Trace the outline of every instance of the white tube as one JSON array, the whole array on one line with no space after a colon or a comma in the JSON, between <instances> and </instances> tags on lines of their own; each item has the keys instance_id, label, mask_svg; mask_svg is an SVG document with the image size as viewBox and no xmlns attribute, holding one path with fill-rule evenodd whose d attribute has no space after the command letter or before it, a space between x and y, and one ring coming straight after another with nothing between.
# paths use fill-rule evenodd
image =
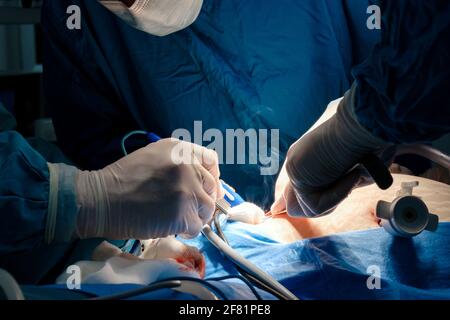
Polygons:
<instances>
[{"instance_id":1,"label":"white tube","mask_svg":"<svg viewBox=\"0 0 450 320\"><path fill-rule=\"evenodd\" d=\"M408 154L415 154L430 160L450 170L450 156L430 146L419 144L407 144L405 145L399 145L396 150L396 156Z\"/></svg>"},{"instance_id":2,"label":"white tube","mask_svg":"<svg viewBox=\"0 0 450 320\"><path fill-rule=\"evenodd\" d=\"M18 284L12 276L6 271L2 269L0 269L0 287L6 297L7 300L25 300L22 291L19 286Z\"/></svg>"},{"instance_id":3,"label":"white tube","mask_svg":"<svg viewBox=\"0 0 450 320\"><path fill-rule=\"evenodd\" d=\"M243 269L247 272L251 274L256 278L266 284L275 289L291 300L298 300L298 298L291 292L272 277L268 274L246 259L239 254L234 250L212 231L208 224L203 228L202 232L205 237L220 251L226 255L231 261Z\"/></svg>"}]
</instances>

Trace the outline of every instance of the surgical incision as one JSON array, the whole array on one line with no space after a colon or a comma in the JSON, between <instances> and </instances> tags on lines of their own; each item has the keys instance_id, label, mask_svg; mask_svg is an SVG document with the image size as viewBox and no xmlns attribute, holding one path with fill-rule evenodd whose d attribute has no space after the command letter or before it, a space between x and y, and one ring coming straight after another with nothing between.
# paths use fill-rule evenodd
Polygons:
<instances>
[{"instance_id":1,"label":"surgical incision","mask_svg":"<svg viewBox=\"0 0 450 320\"><path fill-rule=\"evenodd\" d=\"M440 221L450 221L450 185L425 178L408 175L406 169L398 167L392 167L391 172L398 172L403 174L393 174L394 184L386 191L378 189L376 185L372 185L356 189L330 214L326 216L312 219L300 218L292 218L285 214L279 215L251 227L282 243L288 243L308 238L321 237L344 232L379 228L379 222L374 211L376 204L379 200L392 201L395 197L403 182L418 181L419 185L414 190L414 195L420 197L426 204L431 212L439 216ZM151 260L168 260L179 263L181 270L193 271L203 277L205 272L205 261L203 255L197 248L185 245L174 237L143 241L144 247L141 257L136 257L123 253L117 248L106 243L102 243L94 253L93 260L100 261L105 261L116 255L126 259L138 260L142 259ZM436 179L443 176L433 172L425 175ZM247 210L260 210L256 206L249 204ZM241 221L252 222L247 219L240 219Z\"/></svg>"},{"instance_id":2,"label":"surgical incision","mask_svg":"<svg viewBox=\"0 0 450 320\"><path fill-rule=\"evenodd\" d=\"M285 214L277 216L270 220L264 222L264 231L268 233L280 242L291 242L307 238L326 236L342 232L370 229L379 227L379 221L375 214L375 209L376 205L379 200L392 201L396 196L397 191L401 188L401 183L409 181L419 181L418 187L414 189L414 195L420 197L426 204L430 212L438 215L440 221L450 221L450 185L425 178L402 174L393 174L394 180L393 184L389 189L385 191L378 189L376 185L372 185L356 189L330 214L326 216L314 219L298 218L293 218L289 217ZM433 173L426 175L431 177Z\"/></svg>"}]
</instances>

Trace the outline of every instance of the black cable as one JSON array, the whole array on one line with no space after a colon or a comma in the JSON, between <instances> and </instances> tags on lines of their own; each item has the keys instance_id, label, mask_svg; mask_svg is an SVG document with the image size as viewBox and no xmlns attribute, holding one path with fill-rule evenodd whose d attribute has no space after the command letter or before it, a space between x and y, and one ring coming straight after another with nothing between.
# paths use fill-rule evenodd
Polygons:
<instances>
[{"instance_id":1,"label":"black cable","mask_svg":"<svg viewBox=\"0 0 450 320\"><path fill-rule=\"evenodd\" d=\"M270 293L271 294L281 300L290 300L290 299L275 289L265 283L261 281L250 273L238 266L236 266L237 269L239 273L240 273L247 279L257 287L260 289Z\"/></svg>"},{"instance_id":2,"label":"black cable","mask_svg":"<svg viewBox=\"0 0 450 320\"><path fill-rule=\"evenodd\" d=\"M175 288L181 286L181 281L189 281L198 283L202 285L210 291L214 292L215 295L219 296L220 299L225 300L229 300L222 290L204 280L196 278L190 277L172 277L159 282L155 282L142 288L135 289L126 291L118 294L90 299L88 300L113 300L124 299L137 296L142 294L147 293L158 290L165 289Z\"/></svg>"},{"instance_id":3,"label":"black cable","mask_svg":"<svg viewBox=\"0 0 450 320\"><path fill-rule=\"evenodd\" d=\"M229 300L225 293L220 289L214 285L211 284L205 280L197 278L189 277L173 277L175 278L170 278L166 280L172 280L189 281L196 282L202 285L208 289L208 290L212 291L217 295L218 295L220 299L225 300Z\"/></svg>"},{"instance_id":4,"label":"black cable","mask_svg":"<svg viewBox=\"0 0 450 320\"><path fill-rule=\"evenodd\" d=\"M263 300L263 299L252 284L251 284L249 280L244 277L240 275L226 275L228 276L216 277L212 278L208 278L207 281L218 281L232 279L238 279L245 283L247 286L252 292L258 301L259 300Z\"/></svg>"},{"instance_id":5,"label":"black cable","mask_svg":"<svg viewBox=\"0 0 450 320\"><path fill-rule=\"evenodd\" d=\"M118 300L125 299L147 293L163 289L169 289L176 288L181 286L181 281L170 280L167 280L155 283L154 283L141 288L130 290L116 294L107 296L102 296L88 299L91 300Z\"/></svg>"},{"instance_id":6,"label":"black cable","mask_svg":"<svg viewBox=\"0 0 450 320\"><path fill-rule=\"evenodd\" d=\"M225 293L220 289L214 285L211 284L205 280L197 278L189 277L173 277L175 278L170 278L165 280L172 280L189 281L196 282L202 285L208 289L208 290L212 291L217 295L218 295L220 299L225 300L229 300Z\"/></svg>"}]
</instances>

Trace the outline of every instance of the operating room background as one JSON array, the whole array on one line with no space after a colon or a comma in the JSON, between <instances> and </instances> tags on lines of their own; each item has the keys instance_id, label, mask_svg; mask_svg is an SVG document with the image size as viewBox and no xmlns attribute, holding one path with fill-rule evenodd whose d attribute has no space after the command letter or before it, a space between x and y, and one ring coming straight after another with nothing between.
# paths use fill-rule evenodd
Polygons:
<instances>
[{"instance_id":1,"label":"operating room background","mask_svg":"<svg viewBox=\"0 0 450 320\"><path fill-rule=\"evenodd\" d=\"M42 48L42 32L40 24L40 6L43 1L27 0L0 0L0 103L15 116L17 123L16 130L26 137L39 137L45 140L55 142L56 137L51 124L51 112L45 100L42 87L42 76L43 72L42 63L43 59ZM445 152L450 153L450 134L434 144Z\"/></svg>"},{"instance_id":2,"label":"operating room background","mask_svg":"<svg viewBox=\"0 0 450 320\"><path fill-rule=\"evenodd\" d=\"M35 132L35 120L50 117L44 101L42 86L42 34L39 22L40 18L40 5L42 1L20 0L5 0L0 2L0 101L5 108L14 115L17 121L17 130L25 136L33 136Z\"/></svg>"}]
</instances>

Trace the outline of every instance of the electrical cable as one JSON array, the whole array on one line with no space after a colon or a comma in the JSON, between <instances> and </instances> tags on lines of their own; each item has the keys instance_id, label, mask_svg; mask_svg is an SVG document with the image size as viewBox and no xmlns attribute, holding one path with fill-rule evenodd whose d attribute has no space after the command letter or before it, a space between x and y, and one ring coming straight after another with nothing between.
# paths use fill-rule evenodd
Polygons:
<instances>
[{"instance_id":1,"label":"electrical cable","mask_svg":"<svg viewBox=\"0 0 450 320\"><path fill-rule=\"evenodd\" d=\"M263 300L263 299L251 283L250 281L243 276L239 275L226 275L228 276L217 277L205 279L205 280L210 281L218 281L232 279L238 279L245 283L247 286L252 292L257 300Z\"/></svg>"},{"instance_id":2,"label":"electrical cable","mask_svg":"<svg viewBox=\"0 0 450 320\"><path fill-rule=\"evenodd\" d=\"M90 298L87 300L118 300L125 299L137 296L159 290L176 288L181 286L181 281L169 280L164 280L164 281L153 283L144 287L127 291L112 295L96 297L94 298Z\"/></svg>"},{"instance_id":3,"label":"electrical cable","mask_svg":"<svg viewBox=\"0 0 450 320\"><path fill-rule=\"evenodd\" d=\"M129 155L128 154L126 148L126 140L132 136L135 135L146 135L147 137L148 133L146 131L140 130L136 130L130 132L123 137L121 141L121 148L124 155L125 156Z\"/></svg>"},{"instance_id":4,"label":"electrical cable","mask_svg":"<svg viewBox=\"0 0 450 320\"><path fill-rule=\"evenodd\" d=\"M408 154L412 154L420 156L424 158L432 161L440 165L445 168L450 170L450 156L432 147L427 145L417 144L407 144L405 145L399 145L396 150L395 156L403 155Z\"/></svg>"},{"instance_id":5,"label":"electrical cable","mask_svg":"<svg viewBox=\"0 0 450 320\"><path fill-rule=\"evenodd\" d=\"M277 290L265 284L257 278L253 276L238 265L236 263L235 266L238 271L243 277L247 281L254 284L259 288L270 293L275 296L281 300L288 300L289 298L281 293ZM222 211L218 211L214 216L213 220L216 231L219 237L225 242L229 245L228 239L226 237L220 224L219 218L220 214L226 215Z\"/></svg>"},{"instance_id":6,"label":"electrical cable","mask_svg":"<svg viewBox=\"0 0 450 320\"><path fill-rule=\"evenodd\" d=\"M240 274L250 282L257 286L259 288L270 293L275 296L281 300L289 300L293 298L284 294L275 288L263 282L244 269L239 266L238 264L234 263L236 268ZM218 236L225 242L229 245L229 243L224 233L219 221L219 214L225 214L219 211L214 217L214 223Z\"/></svg>"},{"instance_id":7,"label":"electrical cable","mask_svg":"<svg viewBox=\"0 0 450 320\"><path fill-rule=\"evenodd\" d=\"M262 282L276 290L281 294L288 300L298 300L298 298L285 287L268 274L246 259L240 255L234 250L223 240L215 233L214 233L209 225L207 225L202 229L202 234L219 250L224 253L227 258L247 272L258 278Z\"/></svg>"},{"instance_id":8,"label":"electrical cable","mask_svg":"<svg viewBox=\"0 0 450 320\"><path fill-rule=\"evenodd\" d=\"M248 281L254 284L254 286L258 287L258 288L267 292L278 298L280 300L292 300L291 298L287 296L275 289L269 286L261 281L250 273L249 273L237 265L236 264L236 268L240 274L244 276Z\"/></svg>"},{"instance_id":9,"label":"electrical cable","mask_svg":"<svg viewBox=\"0 0 450 320\"><path fill-rule=\"evenodd\" d=\"M191 277L175 277L166 279L162 281L158 281L141 288L130 290L120 293L112 295L93 298L88 300L112 300L125 299L151 292L164 289L169 289L176 288L182 286L182 282L193 282L198 283L210 292L214 292L215 296L219 296L223 300L229 300L223 291L211 284L205 280Z\"/></svg>"}]
</instances>

